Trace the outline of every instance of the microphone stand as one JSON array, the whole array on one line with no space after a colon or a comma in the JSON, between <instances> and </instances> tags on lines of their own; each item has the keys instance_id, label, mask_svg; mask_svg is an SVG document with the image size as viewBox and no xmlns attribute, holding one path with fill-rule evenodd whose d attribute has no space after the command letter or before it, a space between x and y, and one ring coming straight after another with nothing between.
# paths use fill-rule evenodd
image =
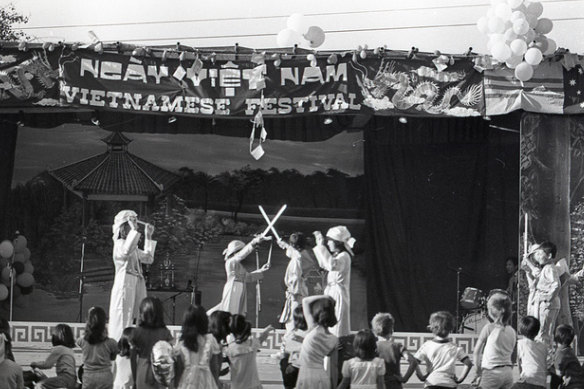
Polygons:
<instances>
[{"instance_id":1,"label":"microphone stand","mask_svg":"<svg viewBox=\"0 0 584 389\"><path fill-rule=\"evenodd\" d=\"M457 279L456 284L457 282L456 299L456 311L455 326L454 328L458 329L460 318L460 275L462 271L462 267L457 267L456 269ZM462 332L464 331L459 331Z\"/></svg>"}]
</instances>

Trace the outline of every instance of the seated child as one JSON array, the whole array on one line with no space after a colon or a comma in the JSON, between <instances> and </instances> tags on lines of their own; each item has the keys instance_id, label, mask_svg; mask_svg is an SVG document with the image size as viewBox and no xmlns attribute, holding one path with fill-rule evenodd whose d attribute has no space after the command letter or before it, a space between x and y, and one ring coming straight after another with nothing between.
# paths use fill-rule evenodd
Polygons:
<instances>
[{"instance_id":1,"label":"seated child","mask_svg":"<svg viewBox=\"0 0 584 389\"><path fill-rule=\"evenodd\" d=\"M532 316L526 316L521 319L519 326L519 334L523 336L517 343L517 351L519 371L520 374L519 379L512 387L514 389L537 389L546 387L547 369L547 344L533 340L538 335L540 328L540 323L538 319Z\"/></svg>"},{"instance_id":2,"label":"seated child","mask_svg":"<svg viewBox=\"0 0 584 389\"><path fill-rule=\"evenodd\" d=\"M303 313L302 307L296 307L293 312L293 316L294 328L285 334L282 342L281 351L283 358L280 362L280 366L285 389L290 389L295 388L300 366L299 363L299 355L302 343L306 334L307 326Z\"/></svg>"},{"instance_id":3,"label":"seated child","mask_svg":"<svg viewBox=\"0 0 584 389\"><path fill-rule=\"evenodd\" d=\"M576 356L574 351L571 346L575 335L572 327L568 325L560 325L556 328L554 339L557 345L557 350L555 356L554 366L557 374L562 378L563 383L562 388L565 389L569 389L584 388L584 371Z\"/></svg>"}]
</instances>

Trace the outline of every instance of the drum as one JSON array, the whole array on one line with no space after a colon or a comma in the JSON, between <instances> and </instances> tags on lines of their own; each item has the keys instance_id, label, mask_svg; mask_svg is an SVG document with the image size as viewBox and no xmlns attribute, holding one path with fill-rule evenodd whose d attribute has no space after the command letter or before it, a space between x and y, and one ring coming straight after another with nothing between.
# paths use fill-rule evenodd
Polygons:
<instances>
[{"instance_id":1,"label":"drum","mask_svg":"<svg viewBox=\"0 0 584 389\"><path fill-rule=\"evenodd\" d=\"M484 326L488 324L489 322L485 312L481 310L481 311L471 313L464 316L460 330L460 333L479 334Z\"/></svg>"},{"instance_id":2,"label":"drum","mask_svg":"<svg viewBox=\"0 0 584 389\"><path fill-rule=\"evenodd\" d=\"M481 290L471 287L467 287L464 291L461 298L460 303L462 308L469 310L480 308L483 302L483 293Z\"/></svg>"}]
</instances>

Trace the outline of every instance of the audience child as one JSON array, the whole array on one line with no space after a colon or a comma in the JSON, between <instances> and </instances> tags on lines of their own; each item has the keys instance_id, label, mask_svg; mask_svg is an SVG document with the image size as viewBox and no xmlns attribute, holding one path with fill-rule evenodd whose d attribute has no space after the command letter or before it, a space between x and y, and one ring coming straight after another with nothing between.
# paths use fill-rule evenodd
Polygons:
<instances>
[{"instance_id":1,"label":"audience child","mask_svg":"<svg viewBox=\"0 0 584 389\"><path fill-rule=\"evenodd\" d=\"M65 324L59 324L53 329L51 340L53 347L45 361L33 362L29 365L33 368L44 369L49 369L56 365L56 377L45 378L38 382L36 386L37 389L58 389L62 388L71 389L75 389L77 384L76 381L76 375L75 358L72 349L76 346L74 336L71 327Z\"/></svg>"},{"instance_id":2,"label":"audience child","mask_svg":"<svg viewBox=\"0 0 584 389\"><path fill-rule=\"evenodd\" d=\"M516 331L509 325L509 321L512 315L512 305L509 296L504 292L496 292L489 297L487 301L487 309L489 317L494 321L486 325L481 331L474 350L474 358L477 368L477 375L480 376L481 389L509 389L513 384L513 374L511 357L515 346L516 338Z\"/></svg>"},{"instance_id":3,"label":"audience child","mask_svg":"<svg viewBox=\"0 0 584 389\"><path fill-rule=\"evenodd\" d=\"M430 388L454 388L460 383L464 381L473 365L469 358L460 347L457 346L447 337L454 328L454 319L451 313L444 311L439 311L431 314L429 321L429 329L434 335L433 339L425 342L416 353L415 357L418 363L426 362L427 369L427 373L423 374L420 369L420 365L416 369L416 374L421 381L425 381L425 387ZM461 377L457 379L455 371L457 361L461 361L465 366L464 370Z\"/></svg>"},{"instance_id":4,"label":"audience child","mask_svg":"<svg viewBox=\"0 0 584 389\"><path fill-rule=\"evenodd\" d=\"M338 389L346 389L350 386L354 388L359 388L384 389L385 363L383 359L376 357L377 353L376 338L370 330L361 330L356 334L353 345L356 357L348 360L343 363L342 372L343 377Z\"/></svg>"},{"instance_id":5,"label":"audience child","mask_svg":"<svg viewBox=\"0 0 584 389\"><path fill-rule=\"evenodd\" d=\"M519 380L513 385L512 389L540 389L546 387L547 369L547 348L546 344L535 340L540 328L540 324L538 319L532 316L526 316L521 319L519 326L519 334L523 336L517 343L517 351L519 371Z\"/></svg>"},{"instance_id":6,"label":"audience child","mask_svg":"<svg viewBox=\"0 0 584 389\"><path fill-rule=\"evenodd\" d=\"M223 362L228 363L229 361L224 352L227 346L227 341L226 339L230 332L231 313L224 311L213 311L209 317L209 332L212 333L215 338L221 347L222 351L222 358L217 361L219 370L219 376L223 376L229 373L229 367L228 364L225 368L221 369Z\"/></svg>"},{"instance_id":7,"label":"audience child","mask_svg":"<svg viewBox=\"0 0 584 389\"><path fill-rule=\"evenodd\" d=\"M261 344L267 337L270 331L275 330L271 325L265 328L258 338L256 339L251 336L251 323L242 315L234 314L231 319L230 334L228 338L228 344L226 354L229 360L231 371L231 389L261 389L262 387L258 374L256 355Z\"/></svg>"},{"instance_id":8,"label":"audience child","mask_svg":"<svg viewBox=\"0 0 584 389\"><path fill-rule=\"evenodd\" d=\"M402 344L394 343L392 336L394 328L394 319L392 315L388 313L378 313L372 318L371 325L374 334L378 337L377 346L377 353L385 362L385 375L384 380L386 389L402 389L402 384L408 381L411 376L415 371L417 365L417 361L410 352L407 351ZM401 359L407 359L409 364L408 369L403 377L401 374L400 365Z\"/></svg>"},{"instance_id":9,"label":"audience child","mask_svg":"<svg viewBox=\"0 0 584 389\"><path fill-rule=\"evenodd\" d=\"M571 346L575 335L574 330L570 325L561 325L556 328L554 339L557 345L554 364L556 374L561 377L563 383L561 387L564 389L579 389L584 388L584 371Z\"/></svg>"},{"instance_id":10,"label":"audience child","mask_svg":"<svg viewBox=\"0 0 584 389\"><path fill-rule=\"evenodd\" d=\"M14 362L13 358L9 358L8 351L11 350L11 341L9 335L10 330L8 321L4 319L0 318L0 388L5 389L24 389L24 381L22 368Z\"/></svg>"},{"instance_id":11,"label":"audience child","mask_svg":"<svg viewBox=\"0 0 584 389\"><path fill-rule=\"evenodd\" d=\"M76 343L82 350L82 358L84 367L83 372L83 376L82 389L113 389L113 376L111 368L111 361L114 360L118 352L117 342L107 336L106 321L106 315L104 310L100 307L91 307L88 313L84 336L78 339Z\"/></svg>"},{"instance_id":12,"label":"audience child","mask_svg":"<svg viewBox=\"0 0 584 389\"><path fill-rule=\"evenodd\" d=\"M307 326L301 306L294 308L293 315L293 321L294 325L293 329L287 331L283 338L281 349L282 358L280 362L280 366L284 387L287 389L291 389L295 387L297 382L300 365L299 364L299 356L302 343L306 334Z\"/></svg>"},{"instance_id":13,"label":"audience child","mask_svg":"<svg viewBox=\"0 0 584 389\"><path fill-rule=\"evenodd\" d=\"M184 315L182 329L180 339L175 348L175 352L181 357L184 362L184 370L178 384L178 389L217 389L219 386L219 369L221 357L221 348L213 334L209 333L208 328L209 322L205 310L200 306L189 306Z\"/></svg>"},{"instance_id":14,"label":"audience child","mask_svg":"<svg viewBox=\"0 0 584 389\"><path fill-rule=\"evenodd\" d=\"M128 327L123 330L120 340L118 342L118 346L119 352L115 360L114 371L114 389L132 389L134 386L134 382L131 365L131 346L130 341L133 335L134 329L133 327Z\"/></svg>"},{"instance_id":15,"label":"audience child","mask_svg":"<svg viewBox=\"0 0 584 389\"><path fill-rule=\"evenodd\" d=\"M302 302L303 313L307 323L307 333L301 347L299 357L299 363L300 367L296 389L328 389L336 387L338 382L337 378L338 338L330 332L329 328L335 326L337 322L335 314L335 302L330 296L324 295L317 295L304 298ZM326 371L324 364L325 357L330 357Z\"/></svg>"},{"instance_id":16,"label":"audience child","mask_svg":"<svg viewBox=\"0 0 584 389\"><path fill-rule=\"evenodd\" d=\"M132 359L132 363L135 367L135 384L138 389L163 389L163 386L157 383L154 377L150 357L154 344L161 340L172 341L173 337L164 322L162 302L158 298L146 297L140 304L138 325L135 329L130 341L134 349L131 355Z\"/></svg>"}]
</instances>

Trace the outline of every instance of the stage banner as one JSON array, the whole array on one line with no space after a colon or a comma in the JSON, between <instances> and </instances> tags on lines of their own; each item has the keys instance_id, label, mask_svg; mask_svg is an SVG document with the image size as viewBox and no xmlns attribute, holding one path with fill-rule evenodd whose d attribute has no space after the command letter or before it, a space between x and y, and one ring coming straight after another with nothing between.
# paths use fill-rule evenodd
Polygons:
<instances>
[{"instance_id":1,"label":"stage banner","mask_svg":"<svg viewBox=\"0 0 584 389\"><path fill-rule=\"evenodd\" d=\"M40 49L24 51L6 48L0 53L0 107L18 107L34 105L49 106L59 105L58 70L59 53Z\"/></svg>"},{"instance_id":2,"label":"stage banner","mask_svg":"<svg viewBox=\"0 0 584 389\"><path fill-rule=\"evenodd\" d=\"M564 88L565 92L564 109L564 113L573 114L580 114L584 113L584 66L581 62L570 70L564 69Z\"/></svg>"},{"instance_id":3,"label":"stage banner","mask_svg":"<svg viewBox=\"0 0 584 389\"><path fill-rule=\"evenodd\" d=\"M483 81L483 75L475 70L472 59L458 59L451 63L444 64L430 58L419 58L397 60L388 58L378 59L371 59L349 63L354 68L362 99L359 103L372 110L375 114L390 115L398 115L403 114L429 116L478 116L484 114Z\"/></svg>"},{"instance_id":4,"label":"stage banner","mask_svg":"<svg viewBox=\"0 0 584 389\"><path fill-rule=\"evenodd\" d=\"M513 69L501 68L490 70L485 70L484 81L484 89L487 115L500 115L521 109L531 112L562 114L564 101L564 87L562 67L561 63L544 61L534 68L534 76L528 81L522 82L515 78Z\"/></svg>"},{"instance_id":5,"label":"stage banner","mask_svg":"<svg viewBox=\"0 0 584 389\"><path fill-rule=\"evenodd\" d=\"M311 66L310 62L282 58L280 66L276 67L273 60L264 61L263 55L251 56L251 60L243 61L233 55L221 54L204 61L199 58L188 60L169 59L163 63L160 58L138 57L112 53L100 54L84 50L64 50L60 63L62 78L60 93L62 103L68 105L137 112L157 112L198 115L244 117L255 115L261 104L264 116L306 115L310 114L359 112L361 108L357 100L358 87L354 81L353 70L349 65L350 58L339 59L336 64L328 64L325 59L318 60L317 66Z\"/></svg>"}]
</instances>

